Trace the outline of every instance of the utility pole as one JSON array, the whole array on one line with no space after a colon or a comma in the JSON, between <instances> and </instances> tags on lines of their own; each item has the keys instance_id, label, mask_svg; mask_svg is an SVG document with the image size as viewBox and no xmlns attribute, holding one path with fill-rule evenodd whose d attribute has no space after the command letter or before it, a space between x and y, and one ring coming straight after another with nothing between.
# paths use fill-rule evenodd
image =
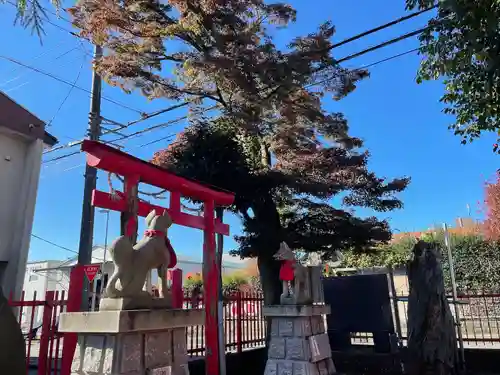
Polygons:
<instances>
[{"instance_id":1,"label":"utility pole","mask_svg":"<svg viewBox=\"0 0 500 375\"><path fill-rule=\"evenodd\" d=\"M82 215L80 237L78 256L78 265L91 264L93 240L94 220L95 210L91 203L92 195L93 190L96 188L97 172L96 168L86 165L85 174L84 192L82 206ZM91 92L91 100L88 129L88 139L93 140L98 140L101 132L100 126L101 118L101 94L102 82L101 77L96 73L95 61L99 59L102 55L102 47L96 45L94 48L94 61ZM88 305L89 283L85 278L82 294L82 311L87 311L89 307Z\"/></svg>"},{"instance_id":2,"label":"utility pole","mask_svg":"<svg viewBox=\"0 0 500 375\"><path fill-rule=\"evenodd\" d=\"M443 222L443 229L444 235L445 245L447 249L448 261L450 276L452 287L452 295L453 303L455 314L454 318L455 326L458 338L459 348L459 355L461 370L465 370L465 360L463 340L461 325L460 310L458 306L457 284L456 283L454 265L452 250L451 246L450 237L447 224Z\"/></svg>"}]
</instances>

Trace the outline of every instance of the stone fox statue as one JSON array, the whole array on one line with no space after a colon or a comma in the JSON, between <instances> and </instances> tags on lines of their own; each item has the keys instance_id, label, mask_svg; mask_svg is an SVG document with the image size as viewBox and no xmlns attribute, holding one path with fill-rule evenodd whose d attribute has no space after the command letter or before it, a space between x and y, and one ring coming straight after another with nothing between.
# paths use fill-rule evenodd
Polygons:
<instances>
[{"instance_id":1,"label":"stone fox statue","mask_svg":"<svg viewBox=\"0 0 500 375\"><path fill-rule=\"evenodd\" d=\"M283 286L283 292L280 298L282 304L301 304L311 302L309 276L308 278L307 268L297 262L295 255L285 242L282 242L278 251L274 256L275 259L281 261L282 263L280 271L280 280L282 280Z\"/></svg>"},{"instance_id":2,"label":"stone fox statue","mask_svg":"<svg viewBox=\"0 0 500 375\"><path fill-rule=\"evenodd\" d=\"M113 261L115 265L115 270L108 283L106 290L106 295L108 298L131 297L135 297L149 294L143 288L149 271L156 268L161 281L162 291L162 298L167 294L166 269L175 267L177 261L175 253L167 237L168 228L174 223L166 210L162 215L157 215L156 211L154 210L149 213L145 220L147 228L143 237L137 244L133 245L127 236L122 236L115 240L109 250Z\"/></svg>"}]
</instances>

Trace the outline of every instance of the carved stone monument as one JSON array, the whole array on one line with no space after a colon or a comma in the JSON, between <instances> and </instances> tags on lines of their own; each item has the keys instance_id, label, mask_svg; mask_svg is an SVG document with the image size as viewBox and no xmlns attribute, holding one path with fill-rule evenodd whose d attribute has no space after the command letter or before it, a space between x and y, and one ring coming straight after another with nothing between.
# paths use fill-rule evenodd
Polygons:
<instances>
[{"instance_id":1,"label":"carved stone monument","mask_svg":"<svg viewBox=\"0 0 500 375\"><path fill-rule=\"evenodd\" d=\"M337 373L332 359L330 346L325 324L325 315L330 313L330 307L324 304L324 295L321 278L322 266L305 267L299 264L286 244L282 243L275 258L287 262L291 262L294 271L293 280L283 280L283 286L284 292L281 299L281 305L265 306L263 310L263 316L270 317L271 331L271 337L268 350L268 359L266 364L265 375L331 375Z\"/></svg>"},{"instance_id":2,"label":"carved stone monument","mask_svg":"<svg viewBox=\"0 0 500 375\"><path fill-rule=\"evenodd\" d=\"M147 229L145 235L134 247L127 238L121 237L113 243L111 254L116 268L106 291L107 297L101 301L100 312L88 312L62 313L60 319L59 328L61 332L78 332L78 342L72 363L71 375L184 375L189 374L187 363L186 329L190 326L203 324L204 314L203 309L172 309L165 281L162 286L162 296L156 299L142 290L149 270L156 267L162 272L174 263L175 254L167 238L167 229L172 223L168 214L158 215L153 211L146 219Z\"/></svg>"}]
</instances>

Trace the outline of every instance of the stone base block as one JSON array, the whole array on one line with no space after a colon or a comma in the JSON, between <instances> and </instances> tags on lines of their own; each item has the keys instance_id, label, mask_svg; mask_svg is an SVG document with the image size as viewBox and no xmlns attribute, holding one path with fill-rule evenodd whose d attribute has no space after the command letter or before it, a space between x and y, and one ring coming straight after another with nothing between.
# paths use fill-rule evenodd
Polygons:
<instances>
[{"instance_id":1,"label":"stone base block","mask_svg":"<svg viewBox=\"0 0 500 375\"><path fill-rule=\"evenodd\" d=\"M289 306L269 306L266 314L271 316L271 337L268 352L265 375L329 375L337 373L331 357L331 350L322 313L329 311L329 306L294 306L291 310Z\"/></svg>"},{"instance_id":2,"label":"stone base block","mask_svg":"<svg viewBox=\"0 0 500 375\"><path fill-rule=\"evenodd\" d=\"M269 359L266 364L264 375L332 375L337 373L332 359L329 358L316 363L313 363L305 361L299 361L283 360Z\"/></svg>"},{"instance_id":3,"label":"stone base block","mask_svg":"<svg viewBox=\"0 0 500 375\"><path fill-rule=\"evenodd\" d=\"M71 332L78 333L78 343L72 363L72 375L189 375L187 364L186 330L188 326L203 324L204 310L200 309L177 309L173 310L131 310L67 313L60 314L59 331L64 332Z\"/></svg>"},{"instance_id":4,"label":"stone base block","mask_svg":"<svg viewBox=\"0 0 500 375\"><path fill-rule=\"evenodd\" d=\"M263 315L265 316L288 317L317 316L330 314L331 310L329 305L323 305L269 305L263 307Z\"/></svg>"},{"instance_id":5,"label":"stone base block","mask_svg":"<svg viewBox=\"0 0 500 375\"><path fill-rule=\"evenodd\" d=\"M86 312L60 313L59 331L64 332L87 333L122 333L152 331L158 331L195 325L200 325L204 324L204 309L172 309L168 310L133 310Z\"/></svg>"},{"instance_id":6,"label":"stone base block","mask_svg":"<svg viewBox=\"0 0 500 375\"><path fill-rule=\"evenodd\" d=\"M167 294L164 298L155 298L146 295L132 298L128 297L118 298L102 298L99 305L99 311L120 310L130 310L153 309L172 309L172 299L171 294Z\"/></svg>"},{"instance_id":7,"label":"stone base block","mask_svg":"<svg viewBox=\"0 0 500 375\"><path fill-rule=\"evenodd\" d=\"M274 317L271 321L271 337L308 337L314 335L322 334L326 332L326 329L323 316L318 315L313 316L289 317Z\"/></svg>"},{"instance_id":8,"label":"stone base block","mask_svg":"<svg viewBox=\"0 0 500 375\"><path fill-rule=\"evenodd\" d=\"M80 334L72 364L71 375L148 375L152 374L163 375L184 375L189 374L187 366L187 356L185 328L178 328L160 332L115 334Z\"/></svg>"}]
</instances>

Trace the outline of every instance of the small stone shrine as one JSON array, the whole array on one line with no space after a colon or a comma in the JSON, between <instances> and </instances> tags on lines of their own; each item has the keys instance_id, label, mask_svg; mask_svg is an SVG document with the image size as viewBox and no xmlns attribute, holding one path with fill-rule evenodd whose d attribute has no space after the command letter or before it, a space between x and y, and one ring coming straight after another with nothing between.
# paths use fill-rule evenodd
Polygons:
<instances>
[{"instance_id":1,"label":"small stone shrine","mask_svg":"<svg viewBox=\"0 0 500 375\"><path fill-rule=\"evenodd\" d=\"M321 276L321 266L304 267L296 261L293 252L283 242L274 258L282 261L282 269L289 266L289 270L280 273L284 289L280 305L264 306L263 315L271 318L271 337L268 352L268 359L266 364L265 375L331 375L337 373L332 359L330 346L325 324L325 315L330 313L330 307L324 304L324 297ZM289 276L293 273L293 278Z\"/></svg>"},{"instance_id":2,"label":"small stone shrine","mask_svg":"<svg viewBox=\"0 0 500 375\"><path fill-rule=\"evenodd\" d=\"M143 238L134 247L125 235L119 238L111 246L110 251L115 267L115 271L106 290L107 297L102 299L100 312L86 312L61 313L59 331L78 333L78 343L73 357L71 375L188 375L186 335L186 327L203 324L204 309L172 309L171 296L166 284L162 279L162 296L156 299L143 290L149 269L158 268L164 276L166 268L175 265L171 258L176 256L167 238L167 229L172 223L166 212L162 215L157 215L153 210L146 219L147 229Z\"/></svg>"}]
</instances>

